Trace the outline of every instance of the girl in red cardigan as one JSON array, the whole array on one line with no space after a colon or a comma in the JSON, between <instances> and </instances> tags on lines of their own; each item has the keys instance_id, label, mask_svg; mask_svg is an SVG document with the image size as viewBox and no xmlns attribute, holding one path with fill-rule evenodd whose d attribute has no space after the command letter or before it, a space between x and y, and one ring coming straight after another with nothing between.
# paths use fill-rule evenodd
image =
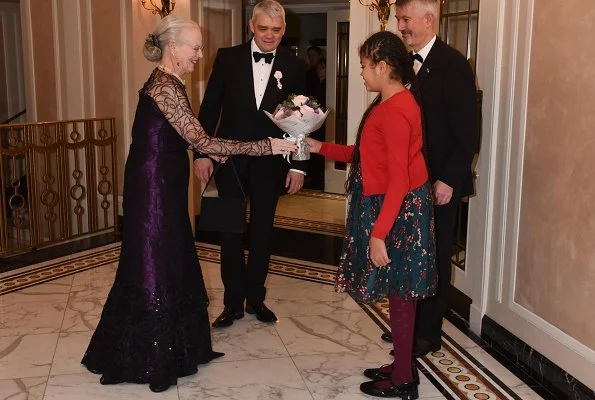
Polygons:
<instances>
[{"instance_id":1,"label":"girl in red cardigan","mask_svg":"<svg viewBox=\"0 0 595 400\"><path fill-rule=\"evenodd\" d=\"M419 105L419 94L411 59L399 37L389 32L378 32L369 37L360 48L361 72L366 90L380 93L363 116L354 145L341 145L306 139L311 151L338 161L351 162L351 167L345 188L350 197L349 210L344 243L337 274L336 290L349 292L355 300L362 303L372 303L388 296L395 360L393 364L365 370L364 375L373 380L361 384L360 389L367 394L380 397L400 397L407 400L418 398L418 379L412 356L416 301L435 294L437 279L435 268L435 250L432 196L423 151L422 119Z\"/></svg>"}]
</instances>

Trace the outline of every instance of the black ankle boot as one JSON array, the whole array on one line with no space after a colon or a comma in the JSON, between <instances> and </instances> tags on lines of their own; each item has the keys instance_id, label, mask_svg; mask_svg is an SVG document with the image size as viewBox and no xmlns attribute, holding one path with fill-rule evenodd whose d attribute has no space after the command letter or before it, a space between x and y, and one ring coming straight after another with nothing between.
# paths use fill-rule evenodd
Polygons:
<instances>
[{"instance_id":1,"label":"black ankle boot","mask_svg":"<svg viewBox=\"0 0 595 400\"><path fill-rule=\"evenodd\" d=\"M418 384L414 382L409 382L384 388L378 386L379 381L369 381L361 384L360 389L362 392L371 396L386 398L400 398L403 400L414 400L419 398L418 390Z\"/></svg>"}]
</instances>

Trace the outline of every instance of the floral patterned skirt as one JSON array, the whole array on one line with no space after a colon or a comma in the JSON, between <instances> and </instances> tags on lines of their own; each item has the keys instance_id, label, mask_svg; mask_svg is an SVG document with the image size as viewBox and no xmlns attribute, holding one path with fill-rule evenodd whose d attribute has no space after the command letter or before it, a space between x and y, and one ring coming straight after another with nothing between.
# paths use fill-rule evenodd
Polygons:
<instances>
[{"instance_id":1,"label":"floral patterned skirt","mask_svg":"<svg viewBox=\"0 0 595 400\"><path fill-rule=\"evenodd\" d=\"M393 295L398 294L408 300L419 300L436 294L437 274L435 263L435 247L433 205L431 186L429 182L411 191L405 196L398 216L385 241L390 264L379 268L375 267L369 257L369 242L374 223L380 212L384 195L364 196L360 174L354 183L349 209L346 231L335 286L337 292L347 291L358 303L372 303Z\"/></svg>"}]
</instances>

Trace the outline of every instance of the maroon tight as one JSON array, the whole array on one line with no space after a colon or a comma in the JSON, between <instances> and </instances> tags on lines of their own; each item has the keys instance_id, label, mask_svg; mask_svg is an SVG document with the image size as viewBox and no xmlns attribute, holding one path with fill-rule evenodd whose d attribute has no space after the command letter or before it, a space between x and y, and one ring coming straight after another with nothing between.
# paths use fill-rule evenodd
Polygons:
<instances>
[{"instance_id":1,"label":"maroon tight","mask_svg":"<svg viewBox=\"0 0 595 400\"><path fill-rule=\"evenodd\" d=\"M390 322L394 351L394 361L392 371L392 384L397 385L413 381L413 358L412 354L413 350L416 301L407 301L401 296L395 294L389 298L389 304Z\"/></svg>"}]
</instances>

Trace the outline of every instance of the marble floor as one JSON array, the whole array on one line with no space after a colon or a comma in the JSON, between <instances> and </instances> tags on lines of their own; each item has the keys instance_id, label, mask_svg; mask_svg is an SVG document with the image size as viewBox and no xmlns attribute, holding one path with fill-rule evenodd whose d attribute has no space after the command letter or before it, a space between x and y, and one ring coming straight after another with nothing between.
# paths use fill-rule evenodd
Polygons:
<instances>
[{"instance_id":1,"label":"marble floor","mask_svg":"<svg viewBox=\"0 0 595 400\"><path fill-rule=\"evenodd\" d=\"M16 269L0 274L0 399L59 400L116 399L259 399L346 399L371 399L359 392L363 369L390 362L390 344L381 341L380 334L387 330L386 303L361 307L347 295L333 291L335 267L332 263L319 263L292 257L273 256L268 280L267 305L280 317L276 324L262 324L249 314L229 327L212 331L214 349L227 355L199 368L197 375L179 379L178 386L159 394L151 393L146 385L124 384L106 387L99 384L97 375L91 374L79 362L96 325L116 271L120 246L117 242ZM441 350L416 361L420 372L420 399L504 399L529 400L542 398L494 359L475 341L449 322L445 321ZM223 289L219 273L220 250L216 244L196 243L211 301L210 316L213 320L222 310ZM339 214L321 222L341 224ZM314 210L305 214L304 220L315 221ZM308 201L295 195L291 201L304 203ZM343 208L342 201L329 198L323 200L336 202ZM303 224L296 223L298 230L307 230ZM281 209L289 209L296 205L286 204ZM317 227L313 232L322 232L325 228ZM301 219L291 212L287 217Z\"/></svg>"}]
</instances>

